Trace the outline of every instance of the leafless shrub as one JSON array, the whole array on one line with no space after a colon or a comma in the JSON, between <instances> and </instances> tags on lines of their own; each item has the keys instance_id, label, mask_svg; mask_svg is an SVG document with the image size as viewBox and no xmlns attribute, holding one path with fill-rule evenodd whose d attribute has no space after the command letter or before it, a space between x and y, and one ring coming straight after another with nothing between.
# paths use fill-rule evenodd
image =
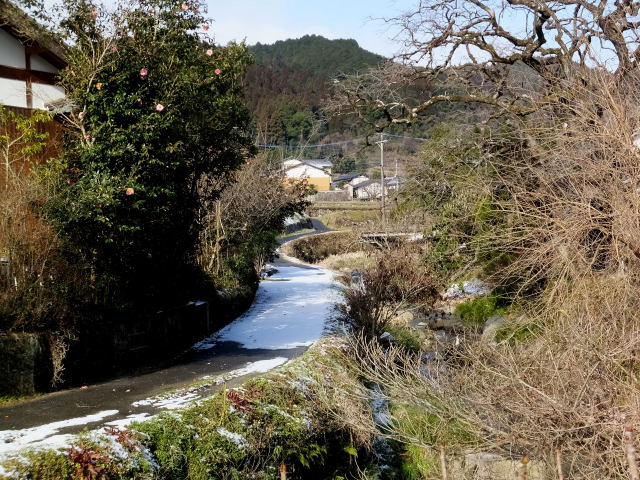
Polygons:
<instances>
[{"instance_id":1,"label":"leafless shrub","mask_svg":"<svg viewBox=\"0 0 640 480\"><path fill-rule=\"evenodd\" d=\"M200 252L199 261L205 270L215 275L219 275L223 266L225 258L234 254L236 250L253 239L256 246L260 243L260 236L282 229L284 218L306 207L306 185L285 183L282 174L280 165L270 163L264 158L255 158L250 160L238 170L224 176L202 178L198 184L202 203L200 221L203 225L200 242ZM271 250L272 244L257 249L254 257L255 269L259 272Z\"/></svg>"},{"instance_id":2,"label":"leafless shrub","mask_svg":"<svg viewBox=\"0 0 640 480\"><path fill-rule=\"evenodd\" d=\"M640 365L640 327L638 323L640 275L640 151L635 145L640 111L635 78L614 81L607 73L593 73L587 87L575 84L557 95L557 104L516 126L521 137L516 152L491 159L503 188L493 200L505 215L503 228L492 232L492 247L512 253L515 260L500 274L522 279L524 287L536 284L537 303L524 303L524 317L501 328L497 346L463 341L447 362L423 362L418 358L358 338L350 352L363 377L380 384L397 407L389 436L437 451L439 441L446 441L448 451L489 450L517 458L527 456L572 479L627 478L636 474L629 462L629 440L623 440L626 427L640 424L640 397L637 372ZM381 288L381 298L393 297ZM431 419L426 424L418 419L426 415ZM362 300L373 304L373 296ZM522 287L521 294L532 289Z\"/></svg>"},{"instance_id":3,"label":"leafless shrub","mask_svg":"<svg viewBox=\"0 0 640 480\"><path fill-rule=\"evenodd\" d=\"M420 259L419 248L404 244L401 248L388 248L378 253L375 266L350 279L350 283L344 293L343 319L354 329L373 336L381 334L400 310L410 305L417 306L431 305L436 297L437 293L434 279L430 271Z\"/></svg>"},{"instance_id":4,"label":"leafless shrub","mask_svg":"<svg viewBox=\"0 0 640 480\"><path fill-rule=\"evenodd\" d=\"M70 347L70 341L74 340L74 336L68 331L63 332L49 333L48 338L50 352L52 365L52 376L51 383L53 387L57 386L63 382L63 375L65 368L64 362Z\"/></svg>"},{"instance_id":5,"label":"leafless shrub","mask_svg":"<svg viewBox=\"0 0 640 480\"><path fill-rule=\"evenodd\" d=\"M0 328L10 328L30 331L47 330L56 331L71 327L78 309L75 301L88 284L88 272L82 268L82 264L70 265L63 252L63 245L54 229L42 216L39 208L47 194L27 176L11 182L6 189L0 191L0 257L4 258L0 279Z\"/></svg>"},{"instance_id":6,"label":"leafless shrub","mask_svg":"<svg viewBox=\"0 0 640 480\"><path fill-rule=\"evenodd\" d=\"M484 248L509 253L514 261L508 268L498 272L498 277L516 279L521 283L521 291L546 289L546 300L553 302L555 289L567 282L603 275L621 275L634 284L640 264L640 247L637 217L640 206L639 160L640 151L634 144L639 115L639 100L633 89L637 82L633 77L617 82L609 73L592 73L588 86L572 83L563 85L566 89L557 92L557 103L514 127L514 134L519 136L510 151L502 149L500 155L488 156L485 161L492 172L492 189L488 191L493 207L503 215L504 222L483 239ZM477 187L470 180L468 187L473 190Z\"/></svg>"}]
</instances>

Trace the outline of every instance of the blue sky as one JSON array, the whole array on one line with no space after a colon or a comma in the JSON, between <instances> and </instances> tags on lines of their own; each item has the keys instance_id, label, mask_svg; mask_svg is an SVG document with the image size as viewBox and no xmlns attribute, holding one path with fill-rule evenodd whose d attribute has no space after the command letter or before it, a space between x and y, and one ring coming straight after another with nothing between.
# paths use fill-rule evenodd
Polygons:
<instances>
[{"instance_id":1,"label":"blue sky","mask_svg":"<svg viewBox=\"0 0 640 480\"><path fill-rule=\"evenodd\" d=\"M232 40L246 40L248 44L263 43L271 43L289 38L298 38L306 34L318 34L332 39L339 38L353 38L365 49L387 56L392 56L398 49L397 44L391 40L394 31L389 31L384 22L372 18L395 16L410 9L417 4L417 0L239 0L224 1L208 0L209 14L215 21L212 29L217 43L224 44Z\"/></svg>"}]
</instances>

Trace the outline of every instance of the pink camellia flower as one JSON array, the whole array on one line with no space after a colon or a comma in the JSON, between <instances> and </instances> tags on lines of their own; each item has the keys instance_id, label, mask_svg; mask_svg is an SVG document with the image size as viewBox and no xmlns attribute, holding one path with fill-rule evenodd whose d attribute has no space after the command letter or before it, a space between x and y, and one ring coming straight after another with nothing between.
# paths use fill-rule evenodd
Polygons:
<instances>
[{"instance_id":1,"label":"pink camellia flower","mask_svg":"<svg viewBox=\"0 0 640 480\"><path fill-rule=\"evenodd\" d=\"M139 73L141 79L143 80L147 78L148 74L148 70L146 68L142 68Z\"/></svg>"},{"instance_id":2,"label":"pink camellia flower","mask_svg":"<svg viewBox=\"0 0 640 480\"><path fill-rule=\"evenodd\" d=\"M112 52L117 52L118 50L119 49L115 46L114 45L111 49Z\"/></svg>"},{"instance_id":3,"label":"pink camellia flower","mask_svg":"<svg viewBox=\"0 0 640 480\"><path fill-rule=\"evenodd\" d=\"M84 139L86 140L90 140L92 138L91 135L84 135Z\"/></svg>"},{"instance_id":4,"label":"pink camellia flower","mask_svg":"<svg viewBox=\"0 0 640 480\"><path fill-rule=\"evenodd\" d=\"M84 116L84 112L79 112L78 117L81 121L82 120Z\"/></svg>"},{"instance_id":5,"label":"pink camellia flower","mask_svg":"<svg viewBox=\"0 0 640 480\"><path fill-rule=\"evenodd\" d=\"M163 111L165 107L161 104L159 102L156 106L156 110L159 112Z\"/></svg>"},{"instance_id":6,"label":"pink camellia flower","mask_svg":"<svg viewBox=\"0 0 640 480\"><path fill-rule=\"evenodd\" d=\"M129 187L125 189L125 194L129 196L134 194L135 192L134 188L130 187Z\"/></svg>"},{"instance_id":7,"label":"pink camellia flower","mask_svg":"<svg viewBox=\"0 0 640 480\"><path fill-rule=\"evenodd\" d=\"M201 28L203 28L203 30L208 31L209 27L209 25L205 25Z\"/></svg>"},{"instance_id":8,"label":"pink camellia flower","mask_svg":"<svg viewBox=\"0 0 640 480\"><path fill-rule=\"evenodd\" d=\"M186 11L189 8L187 3L182 3L181 8Z\"/></svg>"},{"instance_id":9,"label":"pink camellia flower","mask_svg":"<svg viewBox=\"0 0 640 480\"><path fill-rule=\"evenodd\" d=\"M66 183L69 185L72 183L70 178L66 178Z\"/></svg>"},{"instance_id":10,"label":"pink camellia flower","mask_svg":"<svg viewBox=\"0 0 640 480\"><path fill-rule=\"evenodd\" d=\"M137 103L140 105L142 105L143 102L141 98L139 96L137 99Z\"/></svg>"},{"instance_id":11,"label":"pink camellia flower","mask_svg":"<svg viewBox=\"0 0 640 480\"><path fill-rule=\"evenodd\" d=\"M213 50L211 49L207 49L206 51L206 55L211 56L212 56L213 52Z\"/></svg>"},{"instance_id":12,"label":"pink camellia flower","mask_svg":"<svg viewBox=\"0 0 640 480\"><path fill-rule=\"evenodd\" d=\"M98 17L98 12L94 11L93 11L91 15L94 19Z\"/></svg>"},{"instance_id":13,"label":"pink camellia flower","mask_svg":"<svg viewBox=\"0 0 640 480\"><path fill-rule=\"evenodd\" d=\"M214 72L216 75L220 75L222 73L221 69L218 68L214 70Z\"/></svg>"}]
</instances>

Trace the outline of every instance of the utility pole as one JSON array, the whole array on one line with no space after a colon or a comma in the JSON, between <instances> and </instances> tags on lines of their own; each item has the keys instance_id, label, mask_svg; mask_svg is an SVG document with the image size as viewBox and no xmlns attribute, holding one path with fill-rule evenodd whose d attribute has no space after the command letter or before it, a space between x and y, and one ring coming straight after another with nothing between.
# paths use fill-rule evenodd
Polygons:
<instances>
[{"instance_id":1,"label":"utility pole","mask_svg":"<svg viewBox=\"0 0 640 480\"><path fill-rule=\"evenodd\" d=\"M381 178L380 182L381 188L381 207L382 221L385 231L387 225L386 221L385 200L385 186L384 163L384 144L389 140L384 140L384 134L380 132L380 139L377 143L380 147L380 154L381 152L380 161L380 166Z\"/></svg>"}]
</instances>

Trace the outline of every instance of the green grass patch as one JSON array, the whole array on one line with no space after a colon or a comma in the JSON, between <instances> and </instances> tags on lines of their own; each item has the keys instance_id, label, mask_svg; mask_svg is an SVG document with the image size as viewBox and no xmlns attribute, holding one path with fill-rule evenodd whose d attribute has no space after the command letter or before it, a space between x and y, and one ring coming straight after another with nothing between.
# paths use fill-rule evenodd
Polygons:
<instances>
[{"instance_id":1,"label":"green grass patch","mask_svg":"<svg viewBox=\"0 0 640 480\"><path fill-rule=\"evenodd\" d=\"M455 308L454 313L460 317L466 323L471 326L482 326L486 321L489 318L496 315L503 315L506 311L505 307L501 306L500 299L495 295L489 295L476 298L461 304Z\"/></svg>"},{"instance_id":2,"label":"green grass patch","mask_svg":"<svg viewBox=\"0 0 640 480\"><path fill-rule=\"evenodd\" d=\"M278 235L276 239L285 239L289 237L306 234L316 233L316 230L312 228L311 229L307 228L308 229L302 229L291 232L283 233Z\"/></svg>"},{"instance_id":3,"label":"green grass patch","mask_svg":"<svg viewBox=\"0 0 640 480\"><path fill-rule=\"evenodd\" d=\"M422 349L423 337L421 333L415 329L407 326L391 326L386 329L394 337L396 345L397 345L406 350L412 352L418 352Z\"/></svg>"},{"instance_id":4,"label":"green grass patch","mask_svg":"<svg viewBox=\"0 0 640 480\"><path fill-rule=\"evenodd\" d=\"M16 405L32 400L41 396L43 394L33 394L31 395L19 395L13 396L15 395L0 396L0 407L6 407Z\"/></svg>"},{"instance_id":5,"label":"green grass patch","mask_svg":"<svg viewBox=\"0 0 640 480\"><path fill-rule=\"evenodd\" d=\"M397 430L420 439L423 444L430 445L437 445L443 442L450 445L470 445L476 443L476 438L472 432L468 431L462 423L455 418L448 418L444 419L437 415L418 407L409 405L402 405L392 402L391 406L393 413L393 417L397 424ZM434 404L440 400L434 398L429 401Z\"/></svg>"},{"instance_id":6,"label":"green grass patch","mask_svg":"<svg viewBox=\"0 0 640 480\"><path fill-rule=\"evenodd\" d=\"M541 325L532 323L521 324L513 323L508 323L497 330L495 338L497 342L506 342L513 345L526 342L539 335L543 331L543 327Z\"/></svg>"},{"instance_id":7,"label":"green grass patch","mask_svg":"<svg viewBox=\"0 0 640 480\"><path fill-rule=\"evenodd\" d=\"M422 480L435 477L439 472L439 460L437 454L420 446L414 445L407 445L401 455L401 463L400 470L403 480Z\"/></svg>"}]
</instances>

